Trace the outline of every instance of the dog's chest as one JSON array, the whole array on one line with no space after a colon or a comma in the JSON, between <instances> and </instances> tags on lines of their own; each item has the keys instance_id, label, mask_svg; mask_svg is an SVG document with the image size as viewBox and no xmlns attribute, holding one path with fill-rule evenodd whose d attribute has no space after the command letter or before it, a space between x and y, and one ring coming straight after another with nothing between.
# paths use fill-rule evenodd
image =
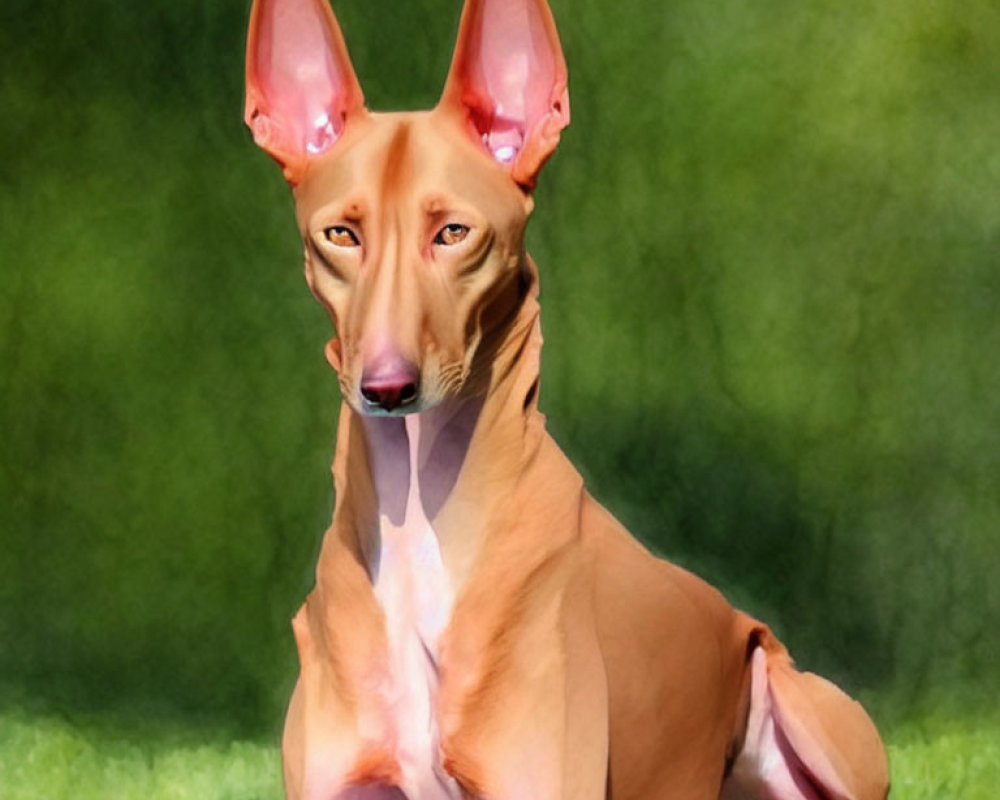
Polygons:
<instances>
[{"instance_id":1,"label":"dog's chest","mask_svg":"<svg viewBox=\"0 0 1000 800\"><path fill-rule=\"evenodd\" d=\"M435 701L439 685L438 656L439 640L450 619L455 592L442 560L437 537L425 515L418 488L416 456L419 438L419 425L414 417L406 422L410 443L410 485L406 500L406 513L401 525L394 525L387 516L381 516L381 541L375 578L374 591L384 613L390 656L390 680L386 701L395 734L394 750L402 771L402 789L411 800L459 800L461 792L454 780L441 768Z\"/></svg>"}]
</instances>

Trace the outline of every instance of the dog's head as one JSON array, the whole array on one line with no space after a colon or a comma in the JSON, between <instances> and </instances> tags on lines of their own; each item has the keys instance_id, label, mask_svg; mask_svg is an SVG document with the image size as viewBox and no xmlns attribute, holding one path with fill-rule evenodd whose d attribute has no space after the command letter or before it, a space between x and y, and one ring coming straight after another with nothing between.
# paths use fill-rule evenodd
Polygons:
<instances>
[{"instance_id":1,"label":"dog's head","mask_svg":"<svg viewBox=\"0 0 1000 800\"><path fill-rule=\"evenodd\" d=\"M478 351L500 334L523 300L526 283L523 237L535 179L569 119L565 63L546 0L466 0L455 52L441 101L431 111L381 114L368 112L337 22L326 0L254 0L248 41L246 119L257 143L278 161L294 191L297 217L305 248L305 273L310 289L331 314L338 336L327 347L327 357L337 371L345 400L364 414L397 414L429 408L449 397L482 388L472 369Z\"/></svg>"}]
</instances>

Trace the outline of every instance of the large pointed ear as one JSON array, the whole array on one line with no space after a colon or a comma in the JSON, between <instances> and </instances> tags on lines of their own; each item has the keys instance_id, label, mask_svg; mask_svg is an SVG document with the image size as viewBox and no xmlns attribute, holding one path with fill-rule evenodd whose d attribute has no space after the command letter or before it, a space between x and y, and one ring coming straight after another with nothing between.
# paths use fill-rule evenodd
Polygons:
<instances>
[{"instance_id":1,"label":"large pointed ear","mask_svg":"<svg viewBox=\"0 0 1000 800\"><path fill-rule=\"evenodd\" d=\"M327 0L253 0L247 47L245 121L251 129L256 142L282 165L287 180L294 185L300 180L310 157L326 151L342 133L348 114L363 106L363 97L339 27Z\"/></svg>"},{"instance_id":2,"label":"large pointed ear","mask_svg":"<svg viewBox=\"0 0 1000 800\"><path fill-rule=\"evenodd\" d=\"M529 189L534 187L539 170L558 144L561 130L568 124L570 118L566 67L553 18L545 0L466 0L461 19L457 43L441 104L456 107L466 115L475 134L499 163L507 168L515 181Z\"/></svg>"}]
</instances>

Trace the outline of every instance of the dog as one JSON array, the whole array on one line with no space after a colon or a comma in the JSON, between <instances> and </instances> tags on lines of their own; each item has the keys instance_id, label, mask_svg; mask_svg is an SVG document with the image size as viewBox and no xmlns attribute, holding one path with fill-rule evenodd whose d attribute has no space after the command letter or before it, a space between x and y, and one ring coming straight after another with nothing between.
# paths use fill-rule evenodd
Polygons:
<instances>
[{"instance_id":1,"label":"dog","mask_svg":"<svg viewBox=\"0 0 1000 800\"><path fill-rule=\"evenodd\" d=\"M542 800L754 798L785 800L878 800L888 793L888 769L880 736L861 706L824 678L796 670L786 650L764 624L732 608L717 591L695 576L646 552L585 490L580 476L547 433L538 405L540 339L537 268L524 249L524 232L538 175L569 121L566 65L546 0L466 0L450 71L439 104L429 112L369 113L336 20L326 0L253 0L248 40L245 118L257 143L279 163L293 193L309 288L331 317L337 335L325 347L343 396L333 469L337 505L319 555L314 588L292 622L301 668L288 708L282 745L286 797L296 800Z\"/></svg>"}]
</instances>

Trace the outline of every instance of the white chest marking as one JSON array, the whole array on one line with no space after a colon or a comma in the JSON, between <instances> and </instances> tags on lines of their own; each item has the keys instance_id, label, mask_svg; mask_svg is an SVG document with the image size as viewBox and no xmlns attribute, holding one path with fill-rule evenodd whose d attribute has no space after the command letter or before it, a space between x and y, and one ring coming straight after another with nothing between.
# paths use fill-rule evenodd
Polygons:
<instances>
[{"instance_id":1,"label":"white chest marking","mask_svg":"<svg viewBox=\"0 0 1000 800\"><path fill-rule=\"evenodd\" d=\"M409 483L403 523L395 526L385 514L380 517L381 542L374 587L374 591L385 615L391 663L392 685L388 699L396 729L396 752L403 774L403 790L411 800L459 800L461 792L454 780L441 769L438 744L439 738L434 703L439 681L437 663L439 639L450 619L454 596L454 590L442 560L437 537L425 514L420 494L418 464L420 420L416 413L405 418L409 447Z\"/></svg>"}]
</instances>

